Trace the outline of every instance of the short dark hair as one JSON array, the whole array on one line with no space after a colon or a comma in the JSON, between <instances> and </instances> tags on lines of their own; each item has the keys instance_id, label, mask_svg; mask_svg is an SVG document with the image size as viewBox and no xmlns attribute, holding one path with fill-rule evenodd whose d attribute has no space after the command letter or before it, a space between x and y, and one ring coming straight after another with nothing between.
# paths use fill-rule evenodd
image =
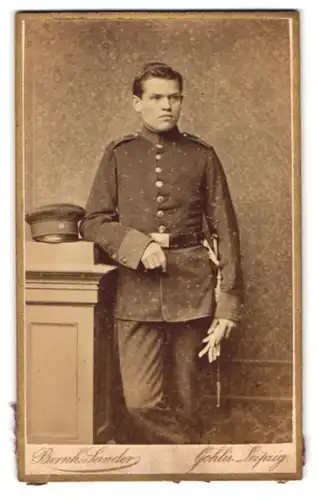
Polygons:
<instances>
[{"instance_id":1,"label":"short dark hair","mask_svg":"<svg viewBox=\"0 0 318 500\"><path fill-rule=\"evenodd\" d=\"M159 62L151 62L144 65L144 66L139 74L135 78L133 82L133 94L141 98L144 90L143 86L144 82L150 78L160 78L164 79L177 81L179 86L180 92L182 92L183 88L183 79L180 73L176 71L166 64Z\"/></svg>"}]
</instances>

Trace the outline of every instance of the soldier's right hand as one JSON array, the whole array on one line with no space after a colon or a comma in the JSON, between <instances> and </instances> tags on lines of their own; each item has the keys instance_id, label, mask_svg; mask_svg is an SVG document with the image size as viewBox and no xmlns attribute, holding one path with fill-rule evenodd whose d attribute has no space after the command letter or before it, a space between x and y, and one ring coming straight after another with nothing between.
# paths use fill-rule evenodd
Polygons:
<instances>
[{"instance_id":1,"label":"soldier's right hand","mask_svg":"<svg viewBox=\"0 0 318 500\"><path fill-rule=\"evenodd\" d=\"M162 248L159 244L155 242L151 242L146 248L141 258L141 261L145 268L146 269L155 269L161 267L164 272L168 271L167 270L167 261L166 256Z\"/></svg>"}]
</instances>

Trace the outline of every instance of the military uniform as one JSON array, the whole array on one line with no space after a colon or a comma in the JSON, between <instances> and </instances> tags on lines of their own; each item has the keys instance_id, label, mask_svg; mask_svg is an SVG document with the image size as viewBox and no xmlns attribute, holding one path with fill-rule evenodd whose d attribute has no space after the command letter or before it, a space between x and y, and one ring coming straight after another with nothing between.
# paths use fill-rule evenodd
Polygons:
<instances>
[{"instance_id":1,"label":"military uniform","mask_svg":"<svg viewBox=\"0 0 318 500\"><path fill-rule=\"evenodd\" d=\"M197 352L196 334L205 335L207 326L213 317L238 321L242 302L242 278L240 260L239 235L236 218L223 169L213 148L195 136L183 133L177 128L165 133L155 133L144 127L140 132L111 143L105 150L86 205L86 214L79 229L84 239L93 241L118 264L117 297L115 311L117 324L120 362L127 405L146 437L146 442L185 442L186 438L175 423L175 416L165 402L163 387L163 349L167 344L175 353L175 380L181 408L190 413L193 401L194 366ZM202 244L204 221L210 233L218 234L222 279L219 300L215 303L216 270ZM161 241L167 258L167 273L160 270L145 270L140 262L143 252L151 241Z\"/></svg>"}]
</instances>

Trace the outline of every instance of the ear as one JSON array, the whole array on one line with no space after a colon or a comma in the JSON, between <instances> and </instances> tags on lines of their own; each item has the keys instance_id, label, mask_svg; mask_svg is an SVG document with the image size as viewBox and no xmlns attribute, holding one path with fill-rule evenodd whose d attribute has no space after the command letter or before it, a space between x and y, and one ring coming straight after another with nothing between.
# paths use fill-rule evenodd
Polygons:
<instances>
[{"instance_id":1,"label":"ear","mask_svg":"<svg viewBox=\"0 0 318 500\"><path fill-rule=\"evenodd\" d=\"M141 98L135 95L133 95L132 98L132 103L133 107L136 112L140 112L142 107Z\"/></svg>"}]
</instances>

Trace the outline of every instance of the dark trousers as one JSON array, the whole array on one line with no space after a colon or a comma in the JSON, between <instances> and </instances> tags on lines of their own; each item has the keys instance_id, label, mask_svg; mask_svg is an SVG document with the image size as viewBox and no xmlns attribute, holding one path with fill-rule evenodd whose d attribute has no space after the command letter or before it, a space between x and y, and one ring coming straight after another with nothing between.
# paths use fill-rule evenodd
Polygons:
<instances>
[{"instance_id":1,"label":"dark trousers","mask_svg":"<svg viewBox=\"0 0 318 500\"><path fill-rule=\"evenodd\" d=\"M197 416L195 410L197 355L201 342L204 337L211 322L211 318L204 318L197 320L176 323L152 322L140 322L120 320L116 320L116 326L118 341L118 351L124 396L131 422L135 427L138 437L136 442L154 444L186 444L196 441L195 434L197 426Z\"/></svg>"}]
</instances>

